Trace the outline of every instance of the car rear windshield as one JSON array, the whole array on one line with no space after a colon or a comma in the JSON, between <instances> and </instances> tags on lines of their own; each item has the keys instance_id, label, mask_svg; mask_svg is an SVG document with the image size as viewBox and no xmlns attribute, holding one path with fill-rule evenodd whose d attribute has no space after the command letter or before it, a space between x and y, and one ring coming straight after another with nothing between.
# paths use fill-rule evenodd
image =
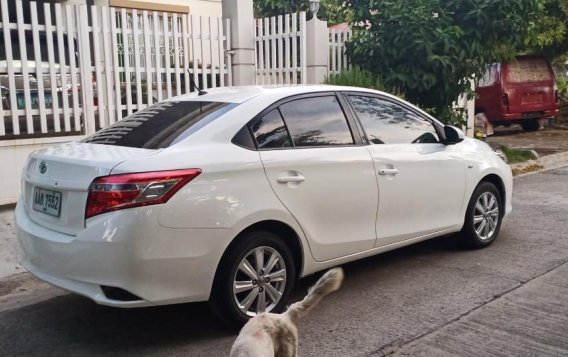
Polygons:
<instances>
[{"instance_id":1,"label":"car rear windshield","mask_svg":"<svg viewBox=\"0 0 568 357\"><path fill-rule=\"evenodd\" d=\"M82 142L151 149L158 149L168 147L182 140L238 105L233 103L196 101L166 101L151 106L133 114L108 127L104 128L86 139Z\"/></svg>"},{"instance_id":2,"label":"car rear windshield","mask_svg":"<svg viewBox=\"0 0 568 357\"><path fill-rule=\"evenodd\" d=\"M547 81L552 80L552 73L545 59L519 59L508 64L508 72L507 77L510 82L518 83L525 82Z\"/></svg>"}]
</instances>

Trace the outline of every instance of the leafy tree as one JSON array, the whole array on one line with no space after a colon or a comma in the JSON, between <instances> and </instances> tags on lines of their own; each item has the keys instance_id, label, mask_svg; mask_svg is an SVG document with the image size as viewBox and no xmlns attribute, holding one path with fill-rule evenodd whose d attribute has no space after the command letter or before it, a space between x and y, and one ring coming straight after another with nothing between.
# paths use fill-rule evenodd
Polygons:
<instances>
[{"instance_id":1,"label":"leafy tree","mask_svg":"<svg viewBox=\"0 0 568 357\"><path fill-rule=\"evenodd\" d=\"M546 56L550 59L566 60L568 56L568 0L544 0L540 5L539 12L537 16L530 22L529 35L526 42L527 52Z\"/></svg>"},{"instance_id":2,"label":"leafy tree","mask_svg":"<svg viewBox=\"0 0 568 357\"><path fill-rule=\"evenodd\" d=\"M353 39L348 45L348 53L353 63L376 74L388 87L399 88L409 100L427 108L443 120L456 122L457 117L451 106L460 94L468 92L470 87L469 80L474 75L481 76L488 63L510 59L524 46L531 20L544 0L392 0L388 1L374 0L345 0L345 6L351 13L354 31Z\"/></svg>"},{"instance_id":3,"label":"leafy tree","mask_svg":"<svg viewBox=\"0 0 568 357\"><path fill-rule=\"evenodd\" d=\"M309 0L254 0L253 4L255 12L255 17L265 17L281 15L298 12L299 11L309 11ZM350 19L350 11L343 6L343 0L320 0L320 9L318 13L318 18L328 21L328 24L336 24L345 22Z\"/></svg>"}]
</instances>

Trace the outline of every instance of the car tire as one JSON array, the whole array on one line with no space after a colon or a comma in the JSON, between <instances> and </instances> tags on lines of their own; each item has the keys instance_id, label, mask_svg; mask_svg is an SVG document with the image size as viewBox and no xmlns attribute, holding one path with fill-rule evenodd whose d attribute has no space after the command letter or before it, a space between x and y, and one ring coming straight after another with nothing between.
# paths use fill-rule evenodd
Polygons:
<instances>
[{"instance_id":1,"label":"car tire","mask_svg":"<svg viewBox=\"0 0 568 357\"><path fill-rule=\"evenodd\" d=\"M520 124L524 131L535 131L539 130L540 126L538 119L534 119L530 120L527 120L520 123L522 124Z\"/></svg>"},{"instance_id":2,"label":"car tire","mask_svg":"<svg viewBox=\"0 0 568 357\"><path fill-rule=\"evenodd\" d=\"M499 232L503 215L503 207L501 194L495 185L491 182L483 181L476 188L473 193L467 208L464 225L460 233L461 240L464 245L469 248L477 249L485 247L491 244L496 238Z\"/></svg>"},{"instance_id":3,"label":"car tire","mask_svg":"<svg viewBox=\"0 0 568 357\"><path fill-rule=\"evenodd\" d=\"M270 232L261 230L248 232L238 238L235 244L224 254L218 268L212 290L210 302L213 311L219 318L230 326L236 327L241 326L262 310L260 306L264 303L266 312L282 312L286 306L287 299L295 284L296 276L295 266L292 253L289 248L281 238Z\"/></svg>"}]
</instances>

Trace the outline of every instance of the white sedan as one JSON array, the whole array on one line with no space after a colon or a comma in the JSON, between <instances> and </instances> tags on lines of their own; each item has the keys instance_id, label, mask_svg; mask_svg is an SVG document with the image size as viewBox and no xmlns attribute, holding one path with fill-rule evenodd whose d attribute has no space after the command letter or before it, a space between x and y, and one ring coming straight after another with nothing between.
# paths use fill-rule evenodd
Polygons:
<instances>
[{"instance_id":1,"label":"white sedan","mask_svg":"<svg viewBox=\"0 0 568 357\"><path fill-rule=\"evenodd\" d=\"M443 124L409 103L385 93L353 87L316 86L220 88L203 95L191 94L173 98L144 109L78 142L59 145L30 154L22 179L22 194L16 209L17 230L26 269L49 283L90 298L101 304L125 308L209 300L215 312L227 320L241 323L260 312L282 310L297 279L321 270L452 232L468 246L478 248L491 244L497 237L503 217L511 211L512 179L510 167L484 142L463 137L461 130Z\"/></svg>"}]
</instances>

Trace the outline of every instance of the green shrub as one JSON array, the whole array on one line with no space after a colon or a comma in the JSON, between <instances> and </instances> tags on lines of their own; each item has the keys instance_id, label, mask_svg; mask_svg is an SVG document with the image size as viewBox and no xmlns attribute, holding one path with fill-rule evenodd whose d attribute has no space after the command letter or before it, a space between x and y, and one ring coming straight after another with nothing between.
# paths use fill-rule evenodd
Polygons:
<instances>
[{"instance_id":1,"label":"green shrub","mask_svg":"<svg viewBox=\"0 0 568 357\"><path fill-rule=\"evenodd\" d=\"M557 79L558 101L560 112L559 116L556 118L560 122L566 122L568 119L568 80L561 78L557 78Z\"/></svg>"},{"instance_id":2,"label":"green shrub","mask_svg":"<svg viewBox=\"0 0 568 357\"><path fill-rule=\"evenodd\" d=\"M426 112L446 124L455 126L459 128L467 125L467 109L463 108L452 108L444 107L440 109L430 108L423 108Z\"/></svg>"},{"instance_id":3,"label":"green shrub","mask_svg":"<svg viewBox=\"0 0 568 357\"><path fill-rule=\"evenodd\" d=\"M379 77L369 71L361 69L357 67L353 67L352 69L346 70L326 78L324 84L347 86L359 87L377 90L393 94L400 97L405 97L397 88L390 88L383 84Z\"/></svg>"},{"instance_id":4,"label":"green shrub","mask_svg":"<svg viewBox=\"0 0 568 357\"><path fill-rule=\"evenodd\" d=\"M401 98L405 98L405 95L397 88L393 88L385 85L377 75L369 71L361 69L358 67L353 67L352 69L343 71L338 74L333 75L327 78L324 82L325 84L347 86L359 87L377 90L392 94ZM465 125L467 113L465 109L459 108L444 108L440 109L430 108L421 108L433 116L439 119L446 124L454 125L458 127Z\"/></svg>"},{"instance_id":5,"label":"green shrub","mask_svg":"<svg viewBox=\"0 0 568 357\"><path fill-rule=\"evenodd\" d=\"M568 105L568 80L558 78L556 82L557 84L559 100L561 106L565 106Z\"/></svg>"}]
</instances>

